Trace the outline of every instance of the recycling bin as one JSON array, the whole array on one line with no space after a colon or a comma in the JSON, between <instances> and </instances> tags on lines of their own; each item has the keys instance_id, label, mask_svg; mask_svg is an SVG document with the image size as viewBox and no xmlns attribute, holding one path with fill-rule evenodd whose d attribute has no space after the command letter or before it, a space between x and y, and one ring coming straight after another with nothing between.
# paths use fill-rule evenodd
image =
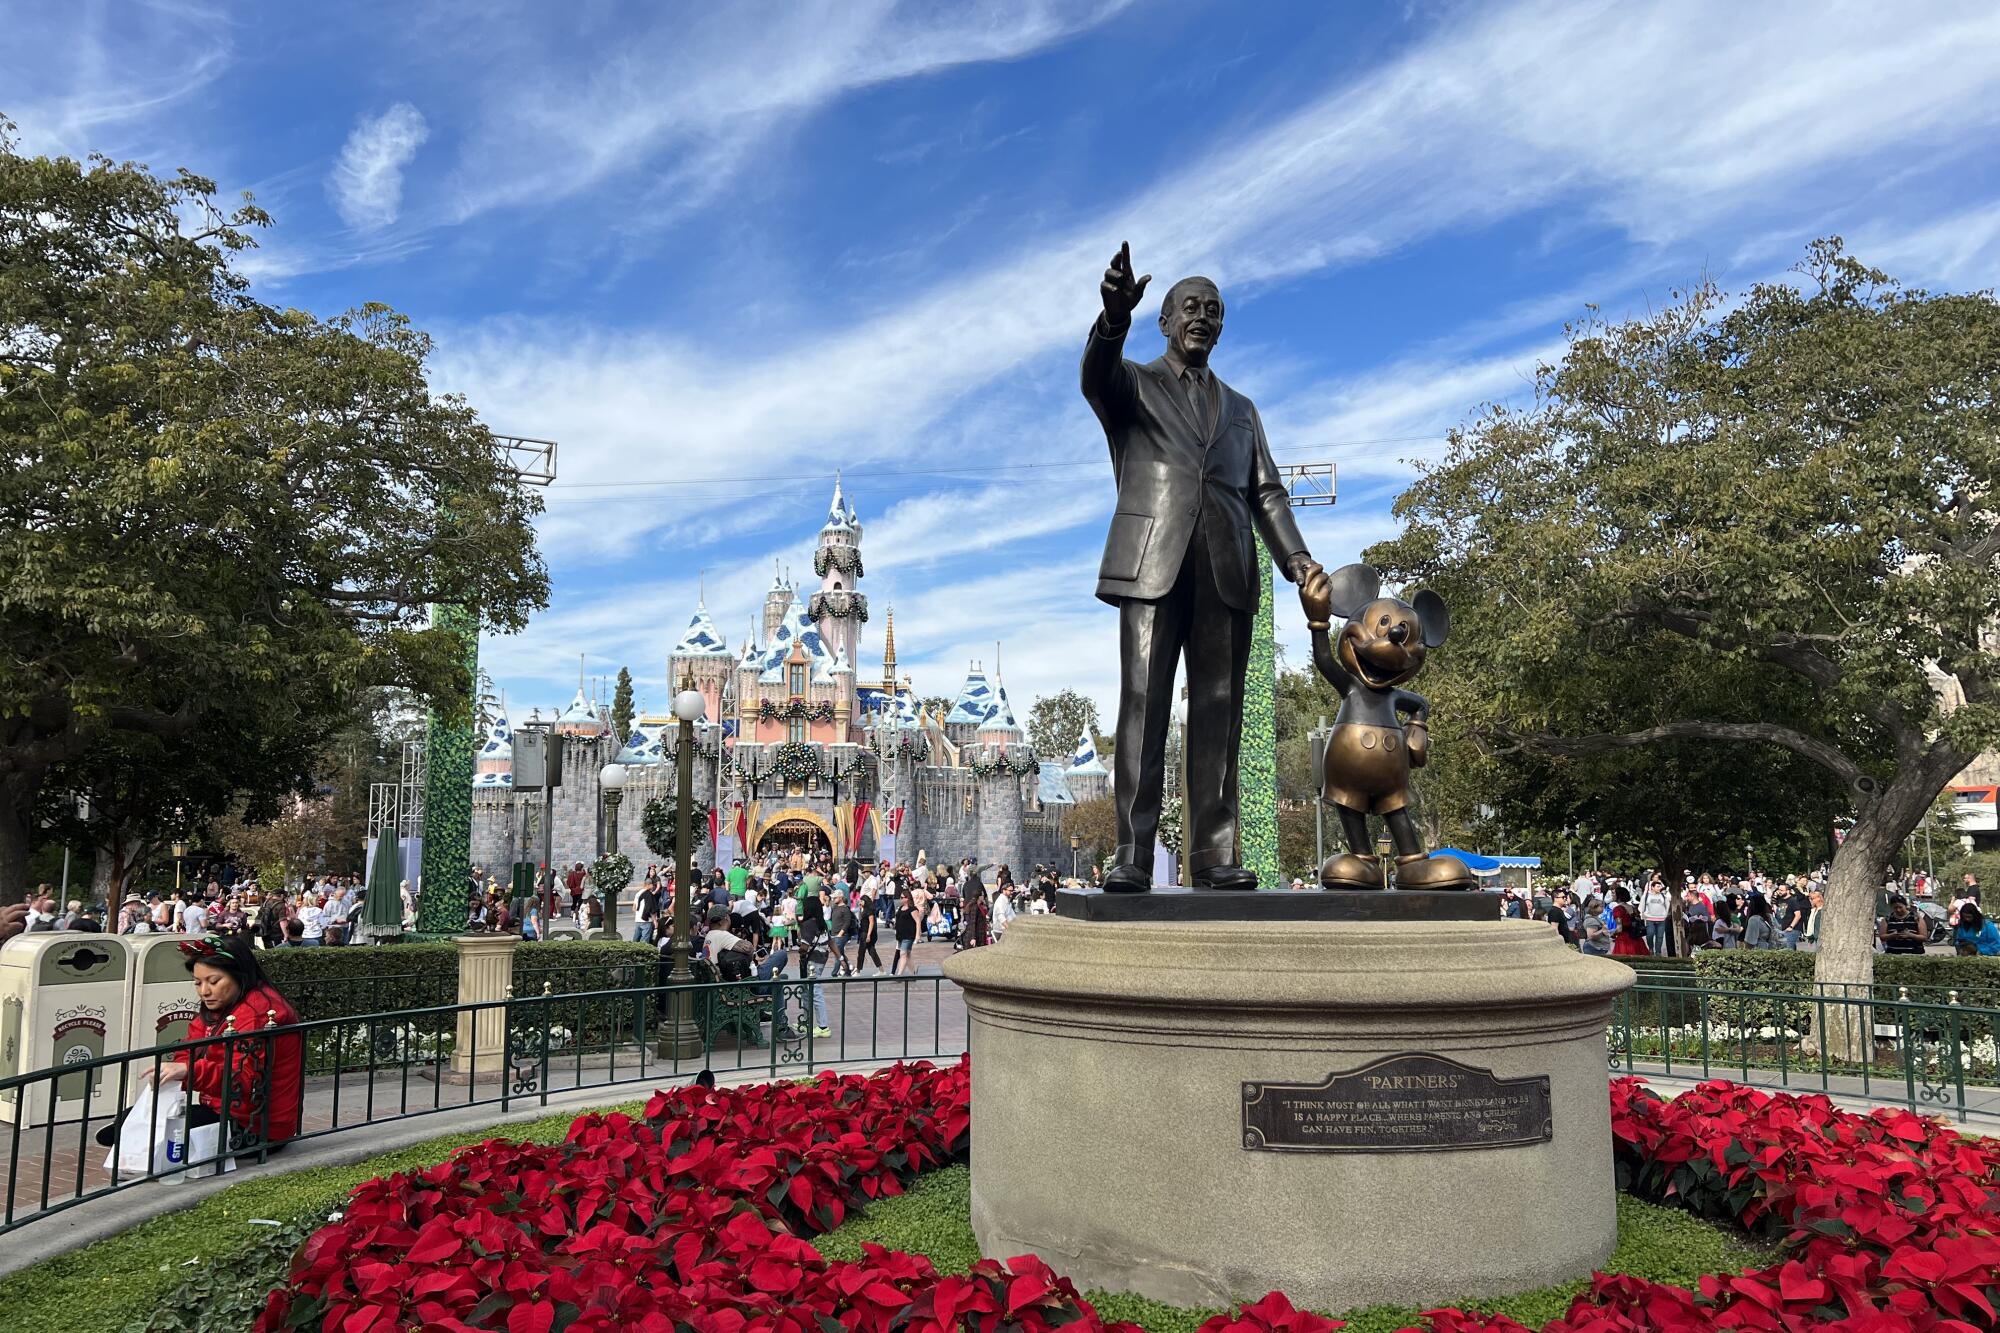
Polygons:
<instances>
[{"instance_id":1,"label":"recycling bin","mask_svg":"<svg viewBox=\"0 0 2000 1333\"><path fill-rule=\"evenodd\" d=\"M0 947L0 1077L56 1069L127 1049L130 954L120 936L69 932L37 932L18 936ZM119 1082L117 1066L107 1066L0 1092L0 1121L28 1125L115 1113Z\"/></svg>"},{"instance_id":2,"label":"recycling bin","mask_svg":"<svg viewBox=\"0 0 2000 1333\"><path fill-rule=\"evenodd\" d=\"M195 937L183 933L119 936L131 952L127 1050L140 1051L184 1040L198 1006L191 975L178 945Z\"/></svg>"}]
</instances>

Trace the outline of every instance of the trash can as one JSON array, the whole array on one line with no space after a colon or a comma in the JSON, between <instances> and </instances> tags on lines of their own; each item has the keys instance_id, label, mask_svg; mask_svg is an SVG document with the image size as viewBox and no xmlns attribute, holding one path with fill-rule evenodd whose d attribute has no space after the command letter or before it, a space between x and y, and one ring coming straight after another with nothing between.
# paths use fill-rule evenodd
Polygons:
<instances>
[{"instance_id":1,"label":"trash can","mask_svg":"<svg viewBox=\"0 0 2000 1333\"><path fill-rule=\"evenodd\" d=\"M195 937L181 933L119 936L131 951L129 1012L128 1050L139 1051L184 1040L198 1007L192 979L178 945Z\"/></svg>"},{"instance_id":2,"label":"trash can","mask_svg":"<svg viewBox=\"0 0 2000 1333\"><path fill-rule=\"evenodd\" d=\"M69 932L37 932L18 936L0 947L0 1077L53 1069L124 1051L129 1024L127 1014L130 955L120 936ZM0 1093L0 1121L29 1125L90 1115L112 1115L119 1085L116 1067L105 1067Z\"/></svg>"}]
</instances>

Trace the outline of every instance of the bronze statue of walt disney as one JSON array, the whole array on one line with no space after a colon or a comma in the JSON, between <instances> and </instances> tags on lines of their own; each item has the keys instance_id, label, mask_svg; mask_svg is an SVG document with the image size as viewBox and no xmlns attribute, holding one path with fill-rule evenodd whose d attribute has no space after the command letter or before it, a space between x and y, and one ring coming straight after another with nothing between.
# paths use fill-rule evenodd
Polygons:
<instances>
[{"instance_id":1,"label":"bronze statue of walt disney","mask_svg":"<svg viewBox=\"0 0 2000 1333\"><path fill-rule=\"evenodd\" d=\"M1372 852L1367 816L1383 816L1396 851L1395 885L1402 890L1464 890L1476 887L1469 868L1454 856L1428 856L1408 810L1410 773L1428 759L1428 700L1401 686L1419 674L1429 649L1443 645L1449 631L1449 610L1437 594L1420 590L1408 600L1381 596L1379 571L1357 562L1300 588L1318 671L1339 690L1343 700L1326 747L1320 781L1322 799L1336 807L1350 851L1332 857L1320 868L1323 887L1341 890L1380 889L1384 884L1381 862ZM1335 615L1346 619L1335 643L1328 635Z\"/></svg>"}]
</instances>

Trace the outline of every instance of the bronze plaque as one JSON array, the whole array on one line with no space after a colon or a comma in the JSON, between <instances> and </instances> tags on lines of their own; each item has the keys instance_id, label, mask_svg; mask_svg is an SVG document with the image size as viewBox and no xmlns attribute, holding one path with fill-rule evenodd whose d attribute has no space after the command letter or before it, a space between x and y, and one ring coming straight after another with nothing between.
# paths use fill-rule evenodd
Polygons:
<instances>
[{"instance_id":1,"label":"bronze plaque","mask_svg":"<svg viewBox=\"0 0 2000 1333\"><path fill-rule=\"evenodd\" d=\"M1551 1085L1548 1075L1497 1079L1492 1072L1429 1053L1386 1057L1350 1072L1334 1073L1318 1084L1247 1082L1242 1085L1243 1146L1246 1150L1289 1152L1383 1152L1442 1151L1522 1146L1552 1140Z\"/></svg>"}]
</instances>

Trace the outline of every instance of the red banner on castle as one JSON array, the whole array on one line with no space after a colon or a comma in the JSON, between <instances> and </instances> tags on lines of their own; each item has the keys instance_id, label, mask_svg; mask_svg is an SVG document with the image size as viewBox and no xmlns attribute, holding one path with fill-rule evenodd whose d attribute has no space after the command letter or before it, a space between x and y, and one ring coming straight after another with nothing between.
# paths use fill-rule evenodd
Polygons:
<instances>
[{"instance_id":1,"label":"red banner on castle","mask_svg":"<svg viewBox=\"0 0 2000 1333\"><path fill-rule=\"evenodd\" d=\"M862 832L872 807L871 803L864 800L855 803L847 850L850 853L858 850Z\"/></svg>"}]
</instances>

